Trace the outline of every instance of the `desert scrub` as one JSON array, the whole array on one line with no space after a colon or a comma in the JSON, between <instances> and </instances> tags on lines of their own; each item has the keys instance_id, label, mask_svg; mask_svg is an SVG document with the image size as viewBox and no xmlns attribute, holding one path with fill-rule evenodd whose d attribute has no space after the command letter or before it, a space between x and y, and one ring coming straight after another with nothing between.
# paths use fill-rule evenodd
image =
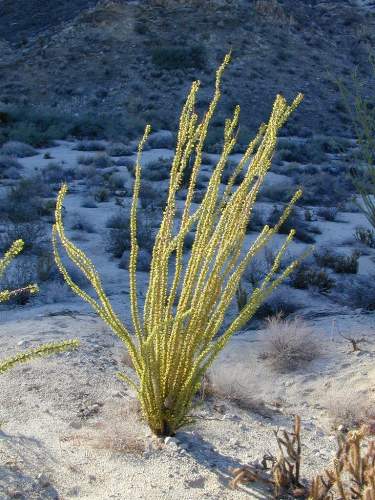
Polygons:
<instances>
[{"instance_id":1,"label":"desert scrub","mask_svg":"<svg viewBox=\"0 0 375 500\"><path fill-rule=\"evenodd\" d=\"M67 349L77 347L79 344L78 340L74 339L56 343L48 343L6 359L0 361L0 374L5 372L17 364L28 361L33 358L63 351ZM0 261L0 276L3 274L6 268L11 262L23 249L23 240L15 240L11 246ZM20 293L29 293L33 294L39 291L37 284L30 284L21 289L13 290L4 290L0 291L0 302L8 301L11 298Z\"/></svg>"},{"instance_id":2,"label":"desert scrub","mask_svg":"<svg viewBox=\"0 0 375 500\"><path fill-rule=\"evenodd\" d=\"M122 372L118 377L126 382L136 391L144 417L152 431L159 436L174 435L177 429L191 421L189 412L204 375L235 332L250 319L260 305L273 291L300 264L298 258L280 272L280 262L296 232L291 230L263 281L252 293L247 303L221 335L217 335L227 310L234 299L242 274L254 256L268 243L284 222L302 193L297 191L273 228L266 225L239 263L249 217L260 187L270 167L276 144L278 131L303 99L300 93L290 106L281 95L276 96L269 122L261 126L255 138L251 141L229 180L224 192L220 191L221 175L235 144L240 108L236 106L233 117L225 121L223 150L209 182L206 193L199 207L191 215L190 211L196 181L201 164L203 148L207 130L221 95L221 77L231 57L227 55L217 72L214 96L201 122L194 110L199 81L193 83L181 113L175 156L171 166L168 196L161 223L153 248L148 290L146 295L142 320L138 306L136 272L138 249L137 236L137 210L141 179L141 158L143 147L150 133L148 124L138 147L130 222L131 246L129 270L131 311L134 330L134 337L116 315L102 287L100 278L91 260L69 240L65 233L62 215L63 203L68 187L65 183L58 194L52 237L57 266L74 292L86 300L120 338L128 349L137 380ZM100 302L79 288L71 278L61 259L58 247L58 238L71 260L81 269L96 291ZM175 233L176 196L184 171L194 150L195 159L180 224ZM183 265L185 236L196 223L195 238L187 265ZM247 171L241 184L232 192L235 179L246 165ZM174 260L174 274L171 286L168 291L169 263L172 256ZM178 293L179 299L175 310L173 304ZM182 285L180 281L185 267Z\"/></svg>"},{"instance_id":3,"label":"desert scrub","mask_svg":"<svg viewBox=\"0 0 375 500\"><path fill-rule=\"evenodd\" d=\"M279 315L268 319L267 331L261 339L262 345L262 349L261 358L267 361L271 368L278 372L284 372L293 371L304 366L319 355L319 343L309 328L301 319L297 318L290 320L282 319Z\"/></svg>"}]
</instances>

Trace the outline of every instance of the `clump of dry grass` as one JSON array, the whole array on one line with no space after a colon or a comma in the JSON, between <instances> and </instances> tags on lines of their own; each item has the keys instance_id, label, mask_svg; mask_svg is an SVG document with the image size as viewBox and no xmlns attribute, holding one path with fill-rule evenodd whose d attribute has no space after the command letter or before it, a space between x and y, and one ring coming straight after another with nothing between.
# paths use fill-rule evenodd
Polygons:
<instances>
[{"instance_id":1,"label":"clump of dry grass","mask_svg":"<svg viewBox=\"0 0 375 500\"><path fill-rule=\"evenodd\" d=\"M372 400L367 392L363 392L352 390L346 387L342 392L333 391L328 394L326 400L326 405L328 413L334 427L337 427L341 425L348 429L358 428L363 424L367 424L375 419L374 401Z\"/></svg>"},{"instance_id":2,"label":"clump of dry grass","mask_svg":"<svg viewBox=\"0 0 375 500\"><path fill-rule=\"evenodd\" d=\"M301 319L297 317L293 319L283 319L278 315L267 319L267 328L261 339L262 345L262 352L260 357L268 362L272 369L278 372L286 372L295 370L302 367L320 355L320 350L318 342L312 331Z\"/></svg>"},{"instance_id":3,"label":"clump of dry grass","mask_svg":"<svg viewBox=\"0 0 375 500\"><path fill-rule=\"evenodd\" d=\"M224 370L222 368L212 368L209 373L205 375L198 397L202 400L222 400L234 405L241 409L262 415L264 417L271 417L275 410L269 407L256 389L257 381L256 375L246 370L244 366L233 368L232 366L230 370Z\"/></svg>"}]
</instances>

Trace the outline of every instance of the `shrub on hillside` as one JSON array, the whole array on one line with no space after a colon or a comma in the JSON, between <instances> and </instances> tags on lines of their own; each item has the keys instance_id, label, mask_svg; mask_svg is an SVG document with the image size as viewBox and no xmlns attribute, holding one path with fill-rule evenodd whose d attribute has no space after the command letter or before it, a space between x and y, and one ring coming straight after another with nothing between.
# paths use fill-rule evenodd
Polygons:
<instances>
[{"instance_id":1,"label":"shrub on hillside","mask_svg":"<svg viewBox=\"0 0 375 500\"><path fill-rule=\"evenodd\" d=\"M98 141L80 141L71 149L79 151L104 151L106 150L106 146L102 143Z\"/></svg>"},{"instance_id":2,"label":"shrub on hillside","mask_svg":"<svg viewBox=\"0 0 375 500\"><path fill-rule=\"evenodd\" d=\"M174 45L157 47L152 50L152 60L153 64L163 69L171 70L172 69L177 69L194 68L201 69L205 67L206 63L206 55L205 50L201 45L197 45L189 47L178 47Z\"/></svg>"},{"instance_id":3,"label":"shrub on hillside","mask_svg":"<svg viewBox=\"0 0 375 500\"><path fill-rule=\"evenodd\" d=\"M358 261L360 254L356 249L349 256L345 255L338 254L333 252L329 249L323 249L320 253L316 251L314 255L316 261L319 266L331 268L333 270L337 273L343 273L356 274L358 271Z\"/></svg>"},{"instance_id":4,"label":"shrub on hillside","mask_svg":"<svg viewBox=\"0 0 375 500\"><path fill-rule=\"evenodd\" d=\"M315 239L311 236L310 232L313 230L317 232L316 228L311 227L302 217L300 213L295 209L294 209L287 220L282 225L279 230L279 233L284 234L289 234L292 228L296 230L296 238L305 243L314 243ZM275 205L267 220L267 224L273 226L278 222L283 210Z\"/></svg>"},{"instance_id":5,"label":"shrub on hillside","mask_svg":"<svg viewBox=\"0 0 375 500\"><path fill-rule=\"evenodd\" d=\"M44 245L47 240L46 227L45 229L44 224L38 221L31 222L7 223L4 230L0 235L0 251L3 252L10 247L13 242L21 238L24 242L24 254L37 252Z\"/></svg>"},{"instance_id":6,"label":"shrub on hillside","mask_svg":"<svg viewBox=\"0 0 375 500\"><path fill-rule=\"evenodd\" d=\"M374 230L362 227L356 227L354 235L356 240L371 248L375 248L375 232Z\"/></svg>"},{"instance_id":7,"label":"shrub on hillside","mask_svg":"<svg viewBox=\"0 0 375 500\"><path fill-rule=\"evenodd\" d=\"M106 235L106 250L111 253L114 257L119 258L122 256L125 251L130 250L130 215L123 211L119 211L118 213L113 215L107 220L106 225L109 230ZM151 220L146 217L139 217L137 224L137 233L138 243L140 247L146 250L151 251L153 243Z\"/></svg>"},{"instance_id":8,"label":"shrub on hillside","mask_svg":"<svg viewBox=\"0 0 375 500\"><path fill-rule=\"evenodd\" d=\"M126 145L122 143L114 143L107 146L106 150L108 155L111 156L128 156L133 154L134 153L134 149L130 145Z\"/></svg>"},{"instance_id":9,"label":"shrub on hillside","mask_svg":"<svg viewBox=\"0 0 375 500\"><path fill-rule=\"evenodd\" d=\"M51 187L44 183L40 176L36 176L28 179L21 179L16 185L9 188L6 193L4 198L0 199L0 218L16 223L20 222L30 222L38 219L42 214L42 208L43 204L41 198L43 196L47 197L53 194Z\"/></svg>"},{"instance_id":10,"label":"shrub on hillside","mask_svg":"<svg viewBox=\"0 0 375 500\"><path fill-rule=\"evenodd\" d=\"M0 154L17 157L21 158L33 156L37 154L37 151L33 147L28 144L22 142L16 141L11 141L4 143L0 150Z\"/></svg>"},{"instance_id":11,"label":"shrub on hillside","mask_svg":"<svg viewBox=\"0 0 375 500\"><path fill-rule=\"evenodd\" d=\"M359 276L341 281L334 296L336 301L344 305L349 306L355 309L358 308L364 309L370 311L375 311L375 275L370 276Z\"/></svg>"},{"instance_id":12,"label":"shrub on hillside","mask_svg":"<svg viewBox=\"0 0 375 500\"><path fill-rule=\"evenodd\" d=\"M302 264L293 274L290 279L290 283L292 287L299 289L314 289L322 293L328 292L332 289L335 284L335 282L329 275L326 271L322 269L318 269L311 267L306 264Z\"/></svg>"},{"instance_id":13,"label":"shrub on hillside","mask_svg":"<svg viewBox=\"0 0 375 500\"><path fill-rule=\"evenodd\" d=\"M327 221L331 221L332 222L336 221L337 215L339 211L337 207L322 207L318 209L317 214L318 216L323 218Z\"/></svg>"},{"instance_id":14,"label":"shrub on hillside","mask_svg":"<svg viewBox=\"0 0 375 500\"><path fill-rule=\"evenodd\" d=\"M9 156L1 155L1 149L0 151L0 176L2 177L6 177L7 172L10 169L22 170L23 166L18 160L14 158Z\"/></svg>"},{"instance_id":15,"label":"shrub on hillside","mask_svg":"<svg viewBox=\"0 0 375 500\"><path fill-rule=\"evenodd\" d=\"M149 181L158 181L167 180L169 177L171 166L171 160L166 158L161 157L156 160L149 162L146 167L144 172L143 177Z\"/></svg>"}]
</instances>

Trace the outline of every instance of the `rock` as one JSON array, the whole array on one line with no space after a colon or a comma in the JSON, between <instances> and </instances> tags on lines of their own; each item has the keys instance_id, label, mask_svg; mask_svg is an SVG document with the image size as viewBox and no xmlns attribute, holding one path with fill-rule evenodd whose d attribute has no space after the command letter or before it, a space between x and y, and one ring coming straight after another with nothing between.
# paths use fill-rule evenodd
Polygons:
<instances>
[{"instance_id":1,"label":"rock","mask_svg":"<svg viewBox=\"0 0 375 500\"><path fill-rule=\"evenodd\" d=\"M186 480L184 483L186 487L191 488L203 488L206 480L207 479L202 476L198 476L197 478L190 480Z\"/></svg>"},{"instance_id":2,"label":"rock","mask_svg":"<svg viewBox=\"0 0 375 500\"><path fill-rule=\"evenodd\" d=\"M42 473L38 475L37 478L40 484L43 488L46 488L50 486L51 485L50 481L46 475Z\"/></svg>"},{"instance_id":3,"label":"rock","mask_svg":"<svg viewBox=\"0 0 375 500\"><path fill-rule=\"evenodd\" d=\"M178 444L179 444L176 438L174 438L169 436L165 438L164 443L169 449L174 450L178 450Z\"/></svg>"},{"instance_id":4,"label":"rock","mask_svg":"<svg viewBox=\"0 0 375 500\"><path fill-rule=\"evenodd\" d=\"M223 414L222 420L241 421L241 419L238 415L230 414L225 414L224 416Z\"/></svg>"}]
</instances>

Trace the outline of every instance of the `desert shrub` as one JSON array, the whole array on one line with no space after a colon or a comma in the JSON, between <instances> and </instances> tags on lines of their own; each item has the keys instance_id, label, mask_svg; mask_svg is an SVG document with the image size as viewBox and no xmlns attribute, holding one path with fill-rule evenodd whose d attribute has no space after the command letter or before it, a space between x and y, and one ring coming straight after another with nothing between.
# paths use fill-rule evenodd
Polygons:
<instances>
[{"instance_id":1,"label":"desert shrub","mask_svg":"<svg viewBox=\"0 0 375 500\"><path fill-rule=\"evenodd\" d=\"M344 171L341 176L336 176L326 172L322 172L318 174L311 174L308 170L304 173L296 176L295 180L299 185L303 186L303 204L310 205L316 205L328 207L342 205L348 198L352 190L352 184L346 177Z\"/></svg>"},{"instance_id":2,"label":"desert shrub","mask_svg":"<svg viewBox=\"0 0 375 500\"><path fill-rule=\"evenodd\" d=\"M122 174L117 172L113 172L108 179L108 187L112 190L116 190L123 189L125 185L126 177Z\"/></svg>"},{"instance_id":3,"label":"desert shrub","mask_svg":"<svg viewBox=\"0 0 375 500\"><path fill-rule=\"evenodd\" d=\"M126 145L122 143L114 143L107 146L106 150L108 155L111 156L125 156L132 155L134 151L133 152L133 148L129 145Z\"/></svg>"},{"instance_id":4,"label":"desert shrub","mask_svg":"<svg viewBox=\"0 0 375 500\"><path fill-rule=\"evenodd\" d=\"M71 229L73 230L85 232L90 233L94 233L96 232L94 226L86 219L81 214L77 212L78 213L72 214Z\"/></svg>"},{"instance_id":5,"label":"desert shrub","mask_svg":"<svg viewBox=\"0 0 375 500\"><path fill-rule=\"evenodd\" d=\"M37 154L37 151L33 147L28 144L17 141L9 141L4 144L0 149L0 154L5 155L21 158L33 156Z\"/></svg>"},{"instance_id":6,"label":"desert shrub","mask_svg":"<svg viewBox=\"0 0 375 500\"><path fill-rule=\"evenodd\" d=\"M6 277L5 275L0 278L0 288L10 290L23 290L20 292L10 297L6 302L10 305L26 305L32 298L29 288L29 283L35 283L37 276L34 262L32 262L28 259L20 258L10 264Z\"/></svg>"},{"instance_id":7,"label":"desert shrub","mask_svg":"<svg viewBox=\"0 0 375 500\"><path fill-rule=\"evenodd\" d=\"M50 197L53 193L51 186L45 183L39 174L36 176L19 180L14 186L8 188L4 198L0 199L0 211L1 217L11 220L13 222L29 222L40 218L42 203L41 197Z\"/></svg>"},{"instance_id":8,"label":"desert shrub","mask_svg":"<svg viewBox=\"0 0 375 500\"><path fill-rule=\"evenodd\" d=\"M102 172L98 172L93 166L89 167L86 167L87 169L81 172L83 176L86 180L86 185L90 187L91 188L95 187L98 188L102 188L105 184L105 182L104 177ZM92 189L90 189L91 193Z\"/></svg>"},{"instance_id":9,"label":"desert shrub","mask_svg":"<svg viewBox=\"0 0 375 500\"><path fill-rule=\"evenodd\" d=\"M292 287L299 289L307 289L311 288L323 293L331 290L335 284L335 282L329 275L325 270L319 269L302 264L293 274L290 279L290 283Z\"/></svg>"},{"instance_id":10,"label":"desert shrub","mask_svg":"<svg viewBox=\"0 0 375 500\"><path fill-rule=\"evenodd\" d=\"M111 158L106 153L102 154L99 154L93 158L93 165L98 168L108 168L112 166L113 164L113 162Z\"/></svg>"},{"instance_id":11,"label":"desert shrub","mask_svg":"<svg viewBox=\"0 0 375 500\"><path fill-rule=\"evenodd\" d=\"M0 250L3 251L11 246L12 242L19 239L22 239L24 243L24 253L35 253L46 241L46 230L43 223L36 221L31 222L13 223L7 223L4 230L0 235Z\"/></svg>"},{"instance_id":12,"label":"desert shrub","mask_svg":"<svg viewBox=\"0 0 375 500\"><path fill-rule=\"evenodd\" d=\"M195 234L192 232L190 232L186 234L184 241L184 249L191 249L193 245L195 237Z\"/></svg>"},{"instance_id":13,"label":"desert shrub","mask_svg":"<svg viewBox=\"0 0 375 500\"><path fill-rule=\"evenodd\" d=\"M40 299L43 304L55 304L62 303L73 299L71 290L65 282L57 281L52 281L44 284L41 288Z\"/></svg>"},{"instance_id":14,"label":"desert shrub","mask_svg":"<svg viewBox=\"0 0 375 500\"><path fill-rule=\"evenodd\" d=\"M152 161L148 163L144 173L143 177L149 181L160 181L168 179L170 171L171 165L171 160L164 158L160 157L159 159Z\"/></svg>"},{"instance_id":15,"label":"desert shrub","mask_svg":"<svg viewBox=\"0 0 375 500\"><path fill-rule=\"evenodd\" d=\"M337 292L334 297L336 301L344 305L348 305L354 309L359 308L370 311L375 311L375 276L358 276L340 282Z\"/></svg>"},{"instance_id":16,"label":"desert shrub","mask_svg":"<svg viewBox=\"0 0 375 500\"><path fill-rule=\"evenodd\" d=\"M267 269L265 261L259 257L255 257L249 264L244 271L243 275L243 279L250 283L253 289L257 288L258 286L264 278L266 274L266 269Z\"/></svg>"},{"instance_id":17,"label":"desert shrub","mask_svg":"<svg viewBox=\"0 0 375 500\"><path fill-rule=\"evenodd\" d=\"M281 317L286 317L294 313L301 308L300 304L296 303L296 301L289 297L287 293L283 290L284 291L278 291L261 304L255 313L253 318L260 320L266 319L270 317L279 315Z\"/></svg>"},{"instance_id":18,"label":"desert shrub","mask_svg":"<svg viewBox=\"0 0 375 500\"><path fill-rule=\"evenodd\" d=\"M176 141L176 139L175 135L170 132L165 132L157 134L157 135L150 136L149 140L149 144L151 148L156 149L174 149Z\"/></svg>"},{"instance_id":19,"label":"desert shrub","mask_svg":"<svg viewBox=\"0 0 375 500\"><path fill-rule=\"evenodd\" d=\"M319 216L323 218L327 221L332 221L330 222L336 221L338 210L336 207L322 207L318 209L317 214Z\"/></svg>"},{"instance_id":20,"label":"desert shrub","mask_svg":"<svg viewBox=\"0 0 375 500\"><path fill-rule=\"evenodd\" d=\"M150 267L152 258L150 251L144 249L140 249L137 260L137 270L142 272L146 272L150 271ZM130 258L130 252L127 250L123 252L119 264L120 268L128 270L129 266Z\"/></svg>"},{"instance_id":21,"label":"desert shrub","mask_svg":"<svg viewBox=\"0 0 375 500\"><path fill-rule=\"evenodd\" d=\"M205 150L207 153L216 154L220 153L224 140L222 126L213 126L209 128L206 139L205 146Z\"/></svg>"},{"instance_id":22,"label":"desert shrub","mask_svg":"<svg viewBox=\"0 0 375 500\"><path fill-rule=\"evenodd\" d=\"M356 240L371 248L375 248L375 232L374 230L362 227L356 227L354 235Z\"/></svg>"},{"instance_id":23,"label":"desert shrub","mask_svg":"<svg viewBox=\"0 0 375 500\"><path fill-rule=\"evenodd\" d=\"M316 251L314 255L316 261L319 266L331 268L333 270L337 273L343 273L356 274L358 271L358 261L360 254L358 251L354 250L351 255L341 255L334 252L328 249L323 249L320 253Z\"/></svg>"},{"instance_id":24,"label":"desert shrub","mask_svg":"<svg viewBox=\"0 0 375 500\"><path fill-rule=\"evenodd\" d=\"M295 318L291 320L285 319L281 319L279 315L268 319L266 332L261 336L261 358L267 361L271 368L278 372L286 372L305 367L306 364L318 357L320 350L318 341L314 336L310 328L299 318Z\"/></svg>"},{"instance_id":25,"label":"desert shrub","mask_svg":"<svg viewBox=\"0 0 375 500\"><path fill-rule=\"evenodd\" d=\"M263 186L259 194L259 200L262 201L264 200L285 203L290 199L292 191L293 193L295 189L290 183L288 179L284 182L280 182L276 184L267 184Z\"/></svg>"},{"instance_id":26,"label":"desert shrub","mask_svg":"<svg viewBox=\"0 0 375 500\"><path fill-rule=\"evenodd\" d=\"M61 139L67 136L72 123L75 120L65 115L39 108L29 107L21 106L23 107L13 107L9 109L10 120L5 129L8 140L24 142L35 147L41 147L50 145L56 139Z\"/></svg>"},{"instance_id":27,"label":"desert shrub","mask_svg":"<svg viewBox=\"0 0 375 500\"><path fill-rule=\"evenodd\" d=\"M325 399L325 403L330 418L334 427L336 428L341 425L347 430L357 428L363 424L368 422L370 417L375 418L375 413L369 395L361 391L356 391L350 388L346 388L343 392L332 391Z\"/></svg>"},{"instance_id":28,"label":"desert shrub","mask_svg":"<svg viewBox=\"0 0 375 500\"><path fill-rule=\"evenodd\" d=\"M196 68L201 69L205 67L206 63L206 55L205 50L201 45L197 45L189 47L179 47L171 45L172 46L157 47L152 50L152 61L154 65L167 70L175 69Z\"/></svg>"},{"instance_id":29,"label":"desert shrub","mask_svg":"<svg viewBox=\"0 0 375 500\"><path fill-rule=\"evenodd\" d=\"M375 187L375 109L373 97L373 91L369 96L362 90L367 87L358 78L358 71L353 74L352 90L349 90L348 86L341 81L336 82L339 88L344 106L350 117L352 129L356 137L359 148L355 164L362 163L361 168L353 167L350 170L353 183L362 200L359 206L371 225L375 228L375 205L374 201ZM375 77L375 55L371 53L369 59L369 67L371 74L371 83L373 88Z\"/></svg>"},{"instance_id":30,"label":"desert shrub","mask_svg":"<svg viewBox=\"0 0 375 500\"><path fill-rule=\"evenodd\" d=\"M122 256L125 251L130 250L130 218L128 214L122 210L118 213L113 215L107 220L106 225L109 230L106 236L106 250L111 253L114 257L119 258ZM150 219L145 217L139 219L137 226L137 236L140 248L150 251L152 248L152 227Z\"/></svg>"},{"instance_id":31,"label":"desert shrub","mask_svg":"<svg viewBox=\"0 0 375 500\"><path fill-rule=\"evenodd\" d=\"M94 162L94 156L82 155L80 155L77 160L79 165L92 165Z\"/></svg>"},{"instance_id":32,"label":"desert shrub","mask_svg":"<svg viewBox=\"0 0 375 500\"><path fill-rule=\"evenodd\" d=\"M289 139L279 139L279 144L280 148L276 156L277 160L300 163L304 164L311 163L321 164L325 158L325 154L321 146L320 142L314 141L314 139L309 139L303 142L294 142Z\"/></svg>"},{"instance_id":33,"label":"desert shrub","mask_svg":"<svg viewBox=\"0 0 375 500\"><path fill-rule=\"evenodd\" d=\"M45 282L53 280L59 277L58 274L58 270L55 264L54 259L53 252L48 248L44 248L42 247L38 253L35 264L35 267L37 279L38 282Z\"/></svg>"},{"instance_id":34,"label":"desert shrub","mask_svg":"<svg viewBox=\"0 0 375 500\"><path fill-rule=\"evenodd\" d=\"M260 229L264 227L264 219L261 210L254 207L251 214L249 221L246 228L246 232L248 233L252 231L257 231L262 230Z\"/></svg>"},{"instance_id":35,"label":"desert shrub","mask_svg":"<svg viewBox=\"0 0 375 500\"><path fill-rule=\"evenodd\" d=\"M106 150L106 146L102 143L97 141L80 141L71 149L79 151L104 151Z\"/></svg>"},{"instance_id":36,"label":"desert shrub","mask_svg":"<svg viewBox=\"0 0 375 500\"><path fill-rule=\"evenodd\" d=\"M6 359L0 360L0 374L4 373L16 365L40 356L64 351L70 348L74 348L79 345L79 341L75 339L61 342L45 344L25 352L25 351ZM14 300L20 304L24 304L28 301L30 294L34 294L39 291L38 286L35 284L23 284L20 288L12 289L3 289L0 293L0 302L11 302ZM4 279L3 275L4 271L10 264L14 264L13 260L23 248L23 240L15 240L0 261L0 281L6 285L13 284L11 279ZM19 275L22 279L25 275L25 269ZM17 283L17 276L15 280Z\"/></svg>"},{"instance_id":37,"label":"desert shrub","mask_svg":"<svg viewBox=\"0 0 375 500\"><path fill-rule=\"evenodd\" d=\"M0 153L0 174L3 178L7 170L11 169L15 169L20 170L23 168L22 164L14 158L9 156L1 155L1 150Z\"/></svg>"},{"instance_id":38,"label":"desert shrub","mask_svg":"<svg viewBox=\"0 0 375 500\"><path fill-rule=\"evenodd\" d=\"M108 202L110 198L111 194L109 190L106 188L98 188L94 190L93 189L93 194L94 200L98 202L99 203Z\"/></svg>"},{"instance_id":39,"label":"desert shrub","mask_svg":"<svg viewBox=\"0 0 375 500\"><path fill-rule=\"evenodd\" d=\"M60 184L69 180L74 180L76 172L73 168L65 168L60 164L56 162L50 162L40 170L40 174L42 178L46 183L51 184Z\"/></svg>"},{"instance_id":40,"label":"desert shrub","mask_svg":"<svg viewBox=\"0 0 375 500\"><path fill-rule=\"evenodd\" d=\"M302 217L299 212L294 209L291 214L289 218L281 226L279 230L280 234L288 234L291 229L295 229L296 233L296 238L305 243L314 243L315 239L310 234L311 229L306 221ZM275 225L278 221L281 215L283 210L274 205L273 209L269 215L267 220L267 224L271 225Z\"/></svg>"},{"instance_id":41,"label":"desert shrub","mask_svg":"<svg viewBox=\"0 0 375 500\"><path fill-rule=\"evenodd\" d=\"M155 185L148 181L144 181L141 185L139 196L140 197L141 207L144 209L152 207L163 207L165 203L166 199L166 194L164 190L158 189Z\"/></svg>"},{"instance_id":42,"label":"desert shrub","mask_svg":"<svg viewBox=\"0 0 375 500\"><path fill-rule=\"evenodd\" d=\"M204 375L235 332L247 323L261 303L267 299L275 289L300 264L298 259L279 273L279 264L294 234L292 230L278 252L272 269L258 290L253 293L248 304L220 336L216 336L223 322L225 312L231 305L243 270L256 252L265 247L277 230L265 227L256 245L249 250L237 269L231 258L233 250L241 250L246 234L247 218L238 216L253 206L259 186L254 179L263 180L270 166L279 130L300 103L303 95L298 95L290 106L282 96L278 94L269 121L263 128L260 147L263 153L260 162L249 164L248 169L254 168L254 178L248 175L236 192L228 194L229 200L224 210L219 198L220 176L213 174L210 193L205 197L200 209L190 216L191 200L184 200L187 217L174 235L175 210L178 175L170 175L169 200L153 248L154 259L149 278L149 288L144 305L143 321L141 323L137 301L136 266L138 247L136 235L138 222L137 209L141 176L141 158L143 145L150 133L150 126L146 126L145 132L139 145L131 215L131 264L129 268L131 307L135 337L131 334L112 308L102 287L93 263L80 249L75 249L64 232L62 212L64 200L68 187L64 184L58 196L56 211L56 222L53 228L53 242L57 264L63 276L74 291L88 302L122 340L128 349L134 367L136 379L123 372L117 375L133 387L141 404L143 415L153 433L159 436L174 435L178 429L190 421L189 413ZM181 116L178 151L188 159L194 148L199 160L208 126L220 97L220 85L222 74L230 60L229 53L216 73L215 95L201 122L194 113L194 104L199 87L198 82L193 83ZM57 242L60 241L74 263L90 280L103 306L77 288L62 262ZM177 285L182 271L186 272L182 292L184 298L175 318L173 307L178 287L173 285L169 293L168 268L172 254L176 254ZM198 224L196 250L184 271L183 252L183 239L193 223ZM239 107L234 117L226 122L225 151L229 150L237 128ZM297 191L284 212L283 220L288 216L301 192ZM179 165L177 156L173 174L177 174ZM186 142L186 129L194 142ZM198 160L194 173L198 173L201 165ZM248 193L254 194L254 200Z\"/></svg>"}]
</instances>

